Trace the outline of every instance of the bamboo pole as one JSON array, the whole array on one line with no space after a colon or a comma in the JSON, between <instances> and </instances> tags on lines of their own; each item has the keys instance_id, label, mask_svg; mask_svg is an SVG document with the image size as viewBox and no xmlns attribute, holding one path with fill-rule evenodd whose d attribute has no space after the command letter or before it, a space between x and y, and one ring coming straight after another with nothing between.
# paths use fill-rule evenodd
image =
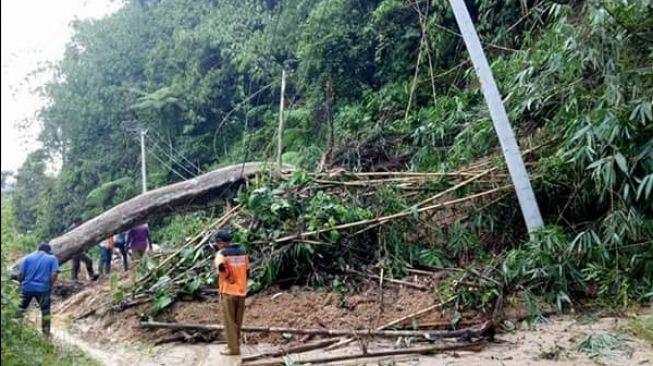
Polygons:
<instances>
[{"instance_id":1,"label":"bamboo pole","mask_svg":"<svg viewBox=\"0 0 653 366\"><path fill-rule=\"evenodd\" d=\"M308 344L303 344L298 346L287 348L280 347L281 349L274 351L265 352L248 356L242 357L242 362L253 361L261 358L272 357L277 357L285 355L305 352L325 347L331 345L339 340L336 338L331 338L322 340Z\"/></svg>"},{"instance_id":2,"label":"bamboo pole","mask_svg":"<svg viewBox=\"0 0 653 366\"><path fill-rule=\"evenodd\" d=\"M286 236L275 240L276 243L279 243L299 239L310 236L333 230L341 230L364 225L382 223L411 215L436 209L450 206L485 196L507 189L511 188L511 185L506 185L465 197L413 210L402 211L398 213L368 220L364 220L338 225L328 228L314 230Z\"/></svg>"},{"instance_id":3,"label":"bamboo pole","mask_svg":"<svg viewBox=\"0 0 653 366\"><path fill-rule=\"evenodd\" d=\"M435 195L416 204L411 207L416 208L422 206L431 202L446 195L447 194L457 190L462 187L469 184L478 179L488 174L497 168L492 168L475 175L470 178L451 187Z\"/></svg>"},{"instance_id":4,"label":"bamboo pole","mask_svg":"<svg viewBox=\"0 0 653 366\"><path fill-rule=\"evenodd\" d=\"M421 355L436 354L441 352L458 350L481 351L485 344L484 340L476 342L445 345L420 347L400 349L371 352L363 352L355 354L351 354L320 357L302 360L296 360L304 364L316 364L329 363L339 361L384 357L400 355L411 355L409 354ZM286 364L284 359L278 359L274 360L270 360L246 363L240 364L243 366L273 366Z\"/></svg>"},{"instance_id":5,"label":"bamboo pole","mask_svg":"<svg viewBox=\"0 0 653 366\"><path fill-rule=\"evenodd\" d=\"M427 286L405 281L389 278L385 278L385 281L417 289L425 291L431 289ZM350 269L345 272L347 272L361 276L367 277L371 279L382 281L382 278L376 275L370 274L365 273Z\"/></svg>"},{"instance_id":6,"label":"bamboo pole","mask_svg":"<svg viewBox=\"0 0 653 366\"><path fill-rule=\"evenodd\" d=\"M284 68L282 72L280 103L279 117L278 138L278 149L277 153L278 165L279 172L281 172L282 166L282 160L283 140L284 118L283 113L284 115L284 96L286 84L286 73Z\"/></svg>"},{"instance_id":7,"label":"bamboo pole","mask_svg":"<svg viewBox=\"0 0 653 366\"><path fill-rule=\"evenodd\" d=\"M278 327L256 326L243 326L240 331L245 332L283 333L298 334L307 334L327 336L359 336L382 337L418 337L431 340L441 338L455 338L465 336L474 336L478 337L484 335L492 328L492 324L489 320L482 324L483 325L455 330L432 330L428 331L410 330L387 330L365 329L352 329L348 330L334 329L307 329ZM219 324L170 323L158 322L141 322L142 327L146 328L155 329L162 328L166 329L187 330L210 331L223 331L225 327Z\"/></svg>"},{"instance_id":8,"label":"bamboo pole","mask_svg":"<svg viewBox=\"0 0 653 366\"><path fill-rule=\"evenodd\" d=\"M392 321L381 326L376 328L378 330L383 330L402 323L407 320L413 319L443 306L450 301L448 301L435 304L423 309ZM348 344L355 340L352 338L348 338L338 343L328 347L326 350L330 350L335 349Z\"/></svg>"},{"instance_id":9,"label":"bamboo pole","mask_svg":"<svg viewBox=\"0 0 653 366\"><path fill-rule=\"evenodd\" d=\"M199 245L200 245L207 241L209 236L209 231L220 227L225 224L228 220L232 218L235 213L242 205L237 205L229 210L222 216L217 220L210 224L201 232L183 245L161 262L157 266L157 267L147 273L143 278L139 279L139 283L145 281L154 273L163 267L163 266L171 261L185 249L195 242L196 240L200 240ZM206 238L202 239L203 235Z\"/></svg>"}]
</instances>

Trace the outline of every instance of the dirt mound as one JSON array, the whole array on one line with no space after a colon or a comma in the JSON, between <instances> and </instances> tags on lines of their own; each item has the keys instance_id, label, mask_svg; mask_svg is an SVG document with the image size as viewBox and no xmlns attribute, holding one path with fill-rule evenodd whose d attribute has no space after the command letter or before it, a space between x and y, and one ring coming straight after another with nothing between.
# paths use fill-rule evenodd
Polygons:
<instances>
[{"instance_id":1,"label":"dirt mound","mask_svg":"<svg viewBox=\"0 0 653 366\"><path fill-rule=\"evenodd\" d=\"M432 293L406 288L385 288L383 306L377 290L372 288L353 295L348 295L322 290L306 290L294 288L289 291L281 292L273 289L248 298L244 324L256 326L280 326L296 328L361 329L377 327L401 317L415 312L431 305L436 301ZM76 327L86 336L111 341L136 340L153 341L171 335L172 331L164 330L149 331L141 328L139 324L149 309L150 304L141 304L119 312L111 310L111 291L108 283L98 283L74 295L60 303L55 310L57 316L75 321ZM192 323L222 323L222 312L218 294L202 300L178 301L156 319L162 321ZM251 343L263 342L278 343L295 342L297 338L274 334L247 334L245 341ZM441 314L434 312L419 318L423 321L439 319ZM220 334L215 334L213 338L219 338Z\"/></svg>"}]
</instances>

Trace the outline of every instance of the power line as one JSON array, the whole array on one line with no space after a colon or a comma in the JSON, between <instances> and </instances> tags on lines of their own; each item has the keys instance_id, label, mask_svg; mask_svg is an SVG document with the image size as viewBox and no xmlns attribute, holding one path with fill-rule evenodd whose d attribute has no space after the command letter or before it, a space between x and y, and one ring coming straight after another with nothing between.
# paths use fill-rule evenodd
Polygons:
<instances>
[{"instance_id":1,"label":"power line","mask_svg":"<svg viewBox=\"0 0 653 366\"><path fill-rule=\"evenodd\" d=\"M170 152L166 152L164 148L163 148L155 141L151 139L150 141L152 145L153 146L157 149L165 156L169 157L172 162L176 164L187 173L192 177L198 176L196 175L198 174L185 167L185 165L181 163L177 160L174 157Z\"/></svg>"},{"instance_id":2,"label":"power line","mask_svg":"<svg viewBox=\"0 0 653 366\"><path fill-rule=\"evenodd\" d=\"M147 151L158 161L163 165L169 169L183 180L188 180L188 178L183 175L167 163L151 150Z\"/></svg>"},{"instance_id":3,"label":"power line","mask_svg":"<svg viewBox=\"0 0 653 366\"><path fill-rule=\"evenodd\" d=\"M174 154L178 155L180 159L188 163L189 164L201 174L204 173L200 168L200 167L187 158L180 152L176 149L170 144L167 143L161 134L160 134L155 130L153 130L155 137L156 138L165 146L167 145Z\"/></svg>"},{"instance_id":4,"label":"power line","mask_svg":"<svg viewBox=\"0 0 653 366\"><path fill-rule=\"evenodd\" d=\"M151 155L160 163L165 167L178 176L183 180L188 180L189 178L182 174L172 166L157 155L152 149L148 149L147 152ZM132 135L134 139L138 140L140 138ZM159 144L155 144L160 150L161 148L157 145ZM191 172L191 177L195 177L192 174Z\"/></svg>"}]
</instances>

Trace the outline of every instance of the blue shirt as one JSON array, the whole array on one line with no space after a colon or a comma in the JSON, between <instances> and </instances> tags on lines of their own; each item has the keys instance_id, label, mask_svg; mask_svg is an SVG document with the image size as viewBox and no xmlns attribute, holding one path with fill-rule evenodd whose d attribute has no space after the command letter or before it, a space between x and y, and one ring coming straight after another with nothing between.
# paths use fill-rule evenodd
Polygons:
<instances>
[{"instance_id":1,"label":"blue shirt","mask_svg":"<svg viewBox=\"0 0 653 366\"><path fill-rule=\"evenodd\" d=\"M54 256L41 251L27 255L23 260L21 264L20 271L23 276L22 279L22 292L50 292L51 283L50 283L52 274L59 271L58 259Z\"/></svg>"}]
</instances>

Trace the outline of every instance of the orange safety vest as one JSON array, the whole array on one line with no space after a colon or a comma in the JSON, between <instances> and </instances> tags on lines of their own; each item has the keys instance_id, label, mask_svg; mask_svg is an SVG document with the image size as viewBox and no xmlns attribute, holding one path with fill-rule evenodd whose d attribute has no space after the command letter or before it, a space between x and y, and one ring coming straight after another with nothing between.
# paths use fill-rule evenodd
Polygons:
<instances>
[{"instance_id":1,"label":"orange safety vest","mask_svg":"<svg viewBox=\"0 0 653 366\"><path fill-rule=\"evenodd\" d=\"M230 247L219 251L216 255L214 263L217 271L221 263L225 267L225 271L218 271L219 277L218 285L220 293L235 296L247 296L247 273L250 267L248 255L240 247Z\"/></svg>"}]
</instances>

